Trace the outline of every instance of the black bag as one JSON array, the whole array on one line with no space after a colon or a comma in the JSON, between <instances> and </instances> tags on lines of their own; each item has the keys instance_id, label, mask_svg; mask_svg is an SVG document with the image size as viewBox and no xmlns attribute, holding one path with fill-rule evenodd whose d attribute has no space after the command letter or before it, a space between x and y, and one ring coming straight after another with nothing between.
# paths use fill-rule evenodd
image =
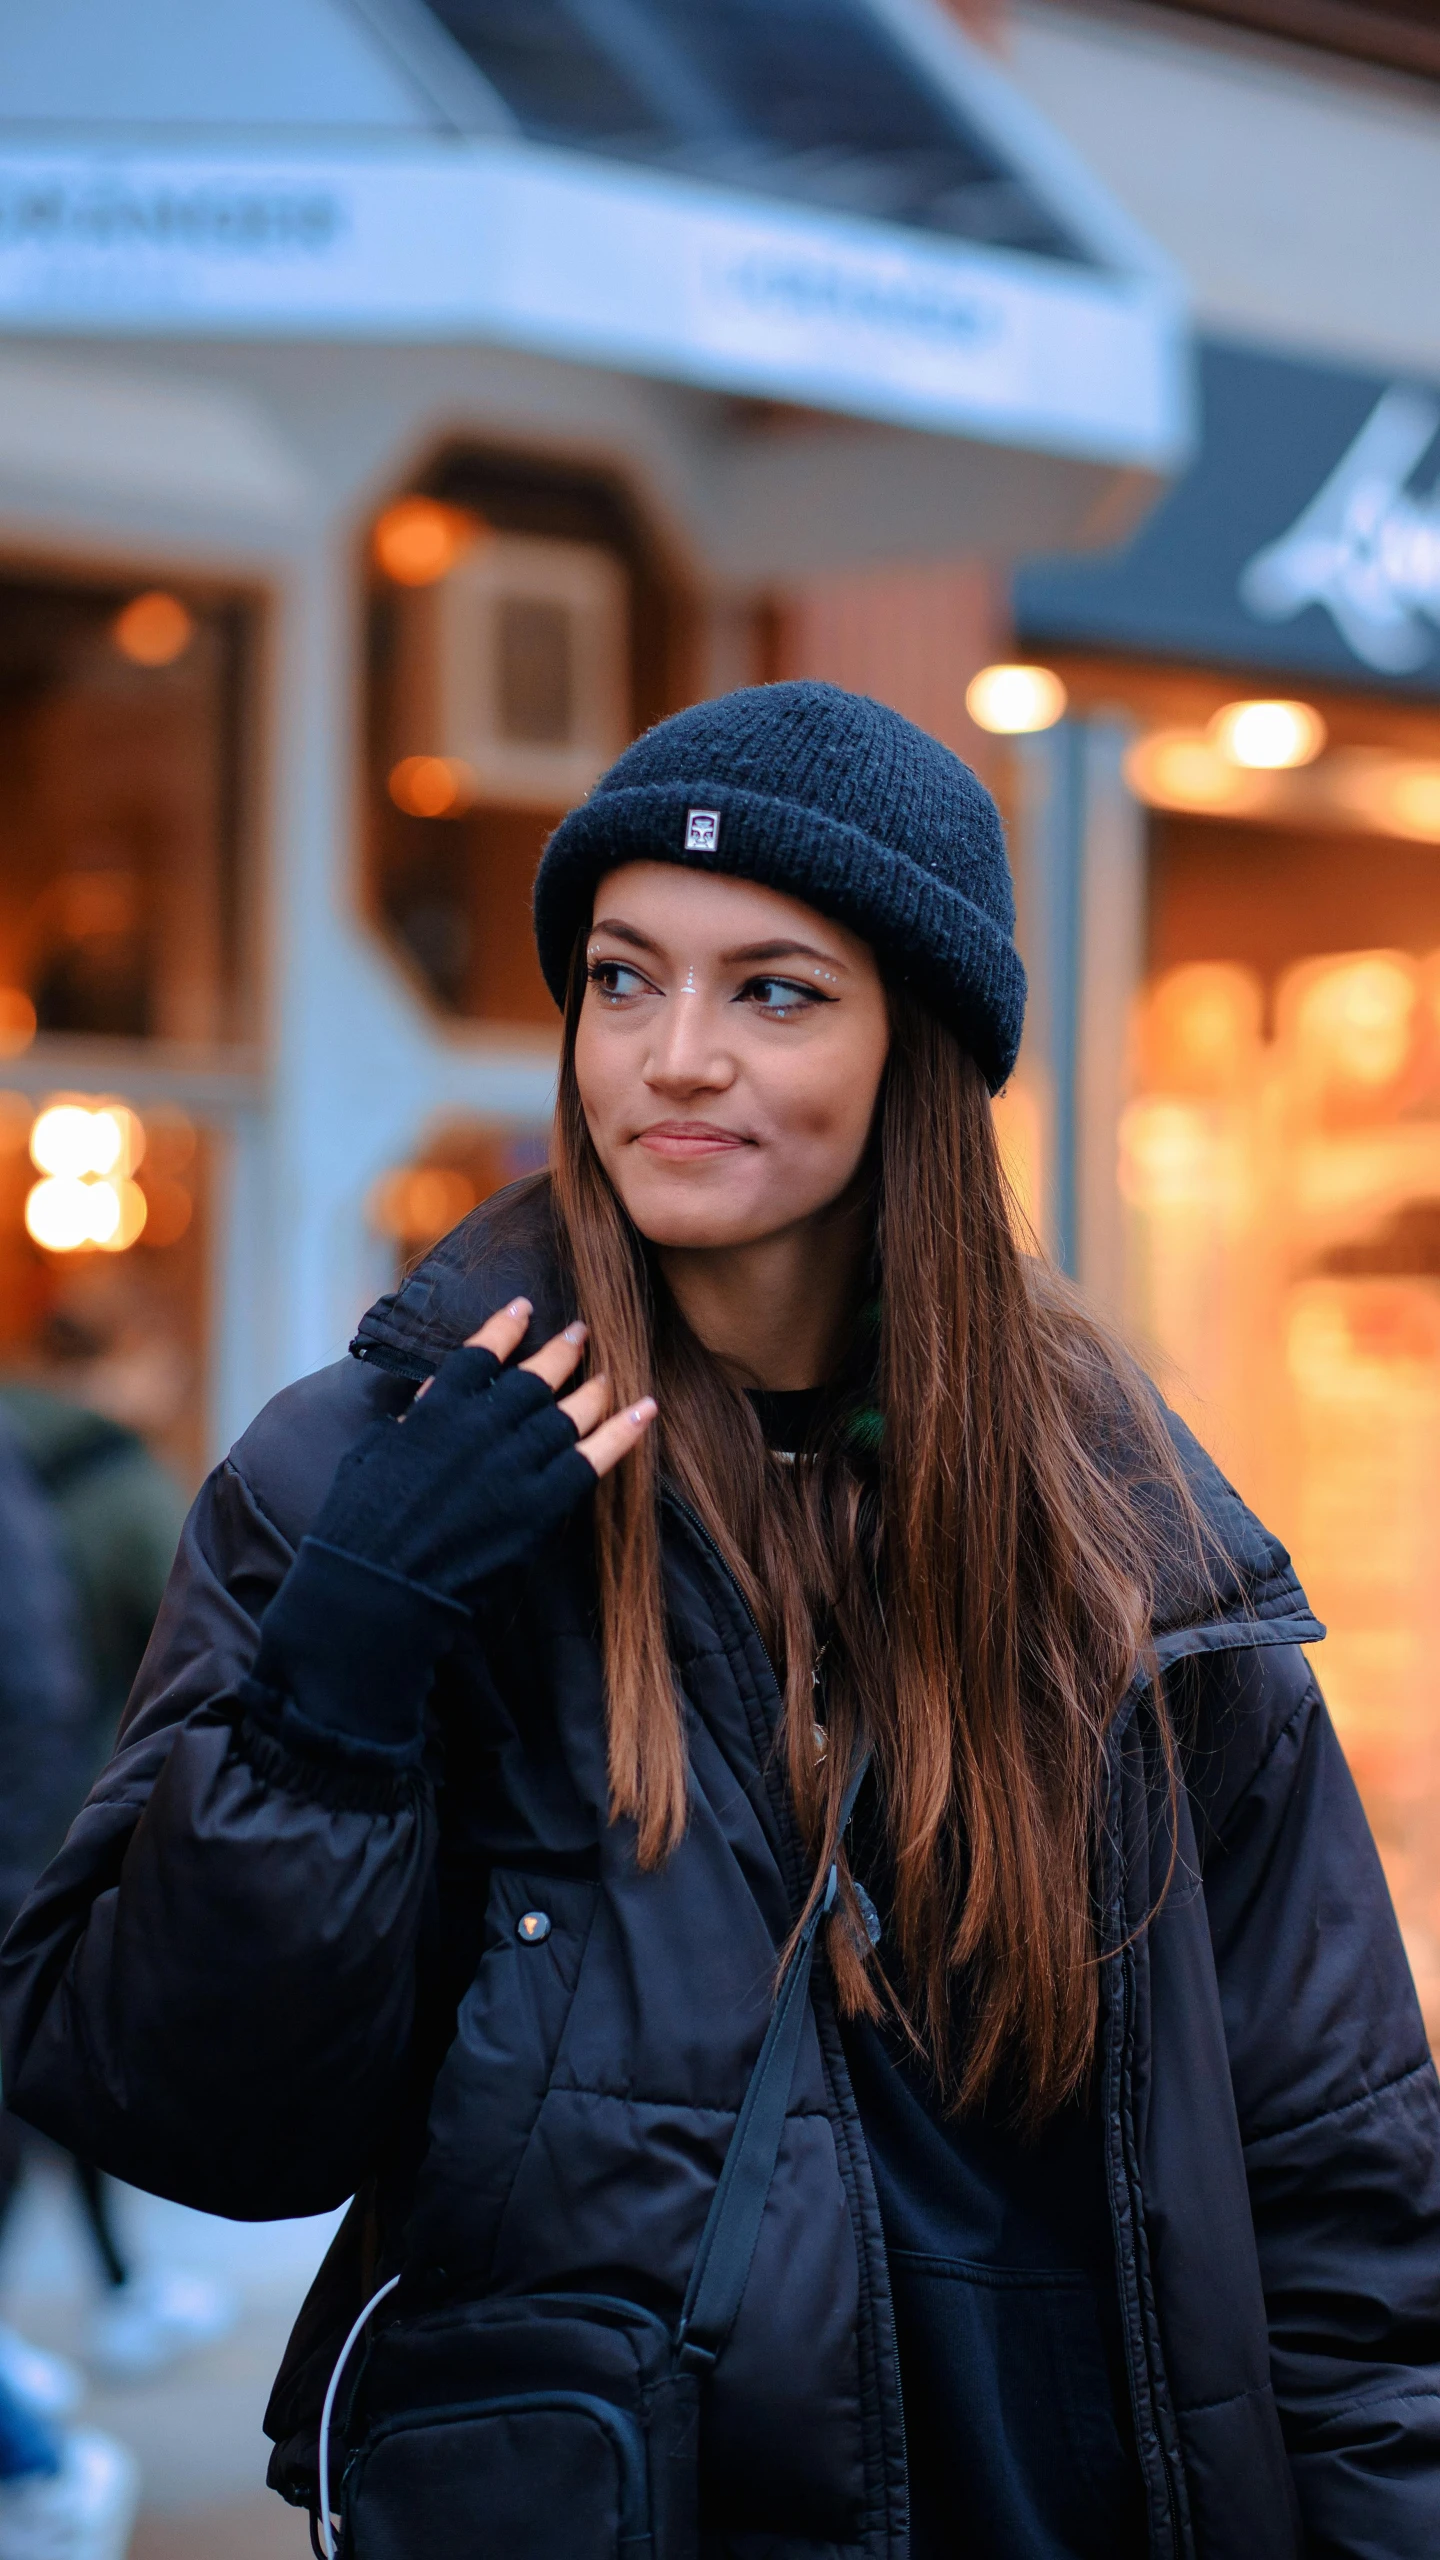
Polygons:
<instances>
[{"instance_id":1,"label":"black bag","mask_svg":"<svg viewBox=\"0 0 1440 2560\"><path fill-rule=\"evenodd\" d=\"M618 2298L584 2294L495 2297L399 2319L379 2329L369 2347L344 2430L351 2447L341 2488L342 2560L698 2560L697 2465L700 2385L729 2338L745 2289L774 2170L805 2019L817 1932L838 1891L833 1867L784 1975L706 2220L678 2324ZM342 2367L369 2311L348 2340L327 2396L321 2451L321 2493L327 2495L329 2413ZM332 2549L329 2516L320 2517L321 2548ZM863 1767L849 1789L846 1815L858 1790Z\"/></svg>"}]
</instances>

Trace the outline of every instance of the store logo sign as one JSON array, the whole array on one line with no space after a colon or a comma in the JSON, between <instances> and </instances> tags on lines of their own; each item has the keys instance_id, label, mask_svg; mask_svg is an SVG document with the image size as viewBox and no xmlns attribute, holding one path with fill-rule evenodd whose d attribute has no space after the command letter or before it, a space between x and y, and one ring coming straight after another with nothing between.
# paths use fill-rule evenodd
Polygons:
<instances>
[{"instance_id":1,"label":"store logo sign","mask_svg":"<svg viewBox=\"0 0 1440 2560\"><path fill-rule=\"evenodd\" d=\"M1354 655L1376 671L1398 675L1419 669L1432 656L1440 626L1440 483L1423 497L1407 486L1440 430L1440 404L1415 392L1395 387L1385 392L1359 434L1288 532L1253 556L1241 575L1238 593L1251 614L1268 621L1286 621L1313 603L1325 606Z\"/></svg>"}]
</instances>

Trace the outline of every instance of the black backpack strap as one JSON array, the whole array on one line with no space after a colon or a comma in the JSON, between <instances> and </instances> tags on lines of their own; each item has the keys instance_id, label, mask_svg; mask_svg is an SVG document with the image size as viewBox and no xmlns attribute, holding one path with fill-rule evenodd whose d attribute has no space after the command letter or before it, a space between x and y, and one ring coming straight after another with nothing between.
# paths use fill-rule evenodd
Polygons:
<instances>
[{"instance_id":1,"label":"black backpack strap","mask_svg":"<svg viewBox=\"0 0 1440 2560\"><path fill-rule=\"evenodd\" d=\"M740 2111L698 2247L677 2332L678 2360L686 2370L709 2371L728 2339L743 2298L774 2171L805 2022L816 1941L821 1923L836 1904L839 1871L832 1863L823 1892L808 1916L786 1971ZM843 1836L870 1762L868 1752L853 1773L842 1807L840 1830Z\"/></svg>"}]
</instances>

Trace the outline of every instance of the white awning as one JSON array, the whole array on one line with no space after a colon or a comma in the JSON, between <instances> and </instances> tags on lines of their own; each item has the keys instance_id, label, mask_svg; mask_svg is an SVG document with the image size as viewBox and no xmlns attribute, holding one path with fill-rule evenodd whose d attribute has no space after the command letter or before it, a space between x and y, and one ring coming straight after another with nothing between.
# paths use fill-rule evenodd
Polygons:
<instances>
[{"instance_id":1,"label":"white awning","mask_svg":"<svg viewBox=\"0 0 1440 2560\"><path fill-rule=\"evenodd\" d=\"M45 11L11 11L0 52L0 328L23 333L501 343L683 382L1005 445L1165 473L1183 457L1190 429L1186 318L1177 282L990 65L926 0L772 0L803 12L810 34L831 10L862 72L868 44L900 83L878 142L853 131L836 151L754 142L734 104L720 138L675 141L656 107L592 150L533 137L563 129L543 101L525 118L487 78L481 39L466 52L420 0L363 0L363 16L324 0L265 0L241 13L254 70L237 109L235 64L213 66L197 33L225 13L175 9L169 0L48 0ZM680 60L673 4L649 0L664 73ZM87 28L110 66L108 117L87 91ZM894 140L908 100L936 129L926 150ZM526 0L526 9L562 20L569 0ZM642 0L624 0L620 33L647 18ZM890 199L901 219L847 209ZM326 40L344 41L326 88ZM322 131L316 100L338 100Z\"/></svg>"}]
</instances>

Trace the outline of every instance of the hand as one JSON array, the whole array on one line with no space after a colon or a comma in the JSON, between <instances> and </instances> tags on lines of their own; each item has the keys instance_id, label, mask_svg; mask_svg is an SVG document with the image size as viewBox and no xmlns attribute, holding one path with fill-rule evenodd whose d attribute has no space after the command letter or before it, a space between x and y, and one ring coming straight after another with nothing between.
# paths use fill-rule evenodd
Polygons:
<instances>
[{"instance_id":1,"label":"hand","mask_svg":"<svg viewBox=\"0 0 1440 2560\"><path fill-rule=\"evenodd\" d=\"M505 1365L523 1338L531 1311L528 1301L517 1300L493 1317L426 1382L403 1418L375 1423L344 1457L309 1536L347 1556L391 1572L469 1608L502 1579L525 1568L592 1487L638 1444L655 1415L653 1398L613 1415L608 1381L597 1376L557 1403L555 1391L574 1372L582 1356L586 1327L574 1324L516 1369Z\"/></svg>"},{"instance_id":2,"label":"hand","mask_svg":"<svg viewBox=\"0 0 1440 2560\"><path fill-rule=\"evenodd\" d=\"M571 1421L577 1436L576 1449L599 1477L609 1473L645 1434L657 1410L653 1397L607 1420L613 1398L603 1372L557 1403L559 1411ZM578 1366L589 1329L579 1320L543 1344L542 1349L520 1365L520 1372L538 1375L554 1392ZM532 1309L529 1301L520 1297L493 1316L467 1340L464 1348L488 1351L502 1366L508 1363L527 1330ZM431 1376L421 1384L410 1413L437 1381Z\"/></svg>"}]
</instances>

